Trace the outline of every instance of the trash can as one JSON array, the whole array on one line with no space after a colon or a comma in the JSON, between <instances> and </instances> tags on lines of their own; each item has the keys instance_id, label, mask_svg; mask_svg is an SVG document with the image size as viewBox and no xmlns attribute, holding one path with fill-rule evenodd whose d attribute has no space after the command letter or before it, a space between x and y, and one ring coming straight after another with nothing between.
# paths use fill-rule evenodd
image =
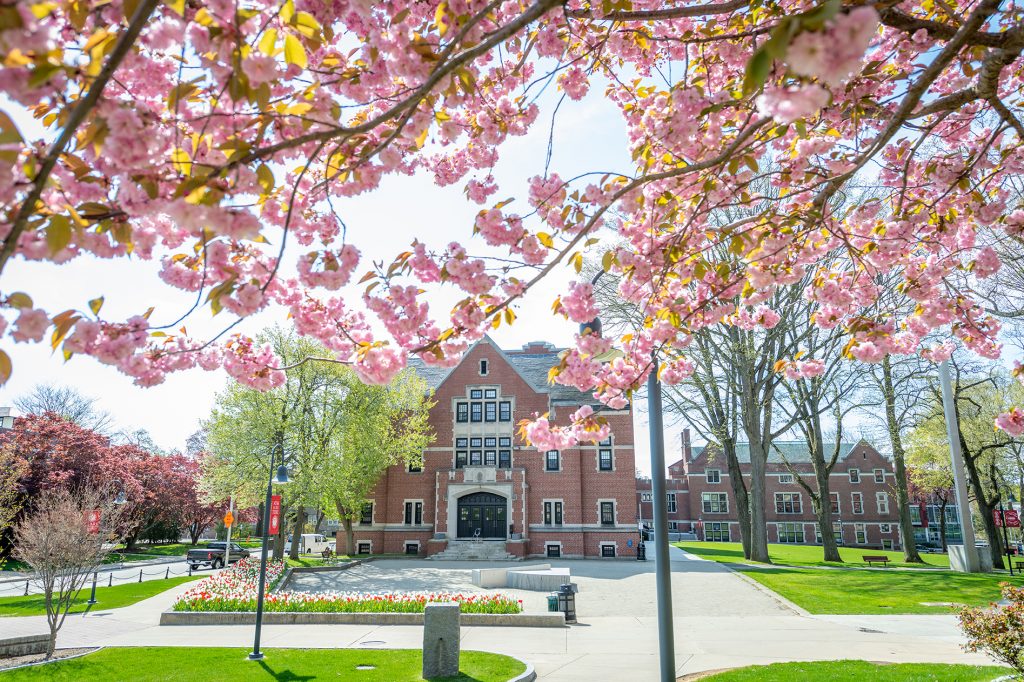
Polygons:
<instances>
[{"instance_id":1,"label":"trash can","mask_svg":"<svg viewBox=\"0 0 1024 682\"><path fill-rule=\"evenodd\" d=\"M557 595L559 610L565 614L565 621L568 623L576 623L575 598L575 593L579 590L574 583L562 584Z\"/></svg>"},{"instance_id":2,"label":"trash can","mask_svg":"<svg viewBox=\"0 0 1024 682\"><path fill-rule=\"evenodd\" d=\"M553 593L547 596L547 603L549 612L559 612L558 593Z\"/></svg>"}]
</instances>

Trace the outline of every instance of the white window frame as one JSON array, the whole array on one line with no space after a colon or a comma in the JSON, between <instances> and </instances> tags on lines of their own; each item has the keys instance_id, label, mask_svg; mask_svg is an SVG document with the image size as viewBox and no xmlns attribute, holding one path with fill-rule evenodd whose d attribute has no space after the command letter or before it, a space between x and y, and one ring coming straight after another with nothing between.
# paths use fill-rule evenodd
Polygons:
<instances>
[{"instance_id":1,"label":"white window frame","mask_svg":"<svg viewBox=\"0 0 1024 682\"><path fill-rule=\"evenodd\" d=\"M795 483L795 477L791 474L785 473L787 474L779 474L778 479L778 484L791 484Z\"/></svg>"},{"instance_id":2,"label":"white window frame","mask_svg":"<svg viewBox=\"0 0 1024 682\"><path fill-rule=\"evenodd\" d=\"M866 524L862 523L854 523L855 531L855 544L862 545L867 545L867 528ZM862 536L863 540L860 540Z\"/></svg>"},{"instance_id":3,"label":"white window frame","mask_svg":"<svg viewBox=\"0 0 1024 682\"><path fill-rule=\"evenodd\" d=\"M599 544L599 558L617 558L617 543L613 541L600 541ZM611 547L613 555L609 557L604 555L604 547Z\"/></svg>"},{"instance_id":4,"label":"white window frame","mask_svg":"<svg viewBox=\"0 0 1024 682\"><path fill-rule=\"evenodd\" d=\"M369 545L369 550L368 554L373 554L373 540L356 540L356 555L360 554L359 550L362 545Z\"/></svg>"},{"instance_id":5,"label":"white window frame","mask_svg":"<svg viewBox=\"0 0 1024 682\"><path fill-rule=\"evenodd\" d=\"M889 514L889 497L887 493L883 491L878 491L875 496L876 498L876 509L879 514Z\"/></svg>"},{"instance_id":6,"label":"white window frame","mask_svg":"<svg viewBox=\"0 0 1024 682\"><path fill-rule=\"evenodd\" d=\"M701 499L701 508L703 513L708 514L729 514L729 501L727 493L711 492L702 492ZM720 503L724 502L721 506L720 511L711 511L710 509L705 503L711 500L706 498L713 496L718 499Z\"/></svg>"},{"instance_id":7,"label":"white window frame","mask_svg":"<svg viewBox=\"0 0 1024 682\"><path fill-rule=\"evenodd\" d=\"M838 492L830 492L830 513L832 514L841 515L841 494ZM833 497L834 495L834 509L832 509Z\"/></svg>"},{"instance_id":8,"label":"white window frame","mask_svg":"<svg viewBox=\"0 0 1024 682\"><path fill-rule=\"evenodd\" d=\"M544 545L545 549L545 557L548 557L548 547L558 547L558 557L549 557L552 558L561 558L564 556L563 552L562 541L545 541Z\"/></svg>"},{"instance_id":9,"label":"white window frame","mask_svg":"<svg viewBox=\"0 0 1024 682\"><path fill-rule=\"evenodd\" d=\"M425 507L424 500L420 499L405 499L403 503L403 520L402 525L409 526L419 526L423 525L423 519L425 512ZM418 525L415 521L415 516L416 510L415 505L420 503L420 522ZM406 510L410 504L412 505L410 517L411 521L406 524Z\"/></svg>"},{"instance_id":10,"label":"white window frame","mask_svg":"<svg viewBox=\"0 0 1024 682\"><path fill-rule=\"evenodd\" d=\"M863 494L859 492L851 492L851 512L856 515L863 515L864 511ZM860 507L860 511L858 511L858 506Z\"/></svg>"},{"instance_id":11,"label":"white window frame","mask_svg":"<svg viewBox=\"0 0 1024 682\"><path fill-rule=\"evenodd\" d=\"M873 470L874 480L877 483L884 483L885 477L885 473L884 469L880 468L876 468Z\"/></svg>"},{"instance_id":12,"label":"white window frame","mask_svg":"<svg viewBox=\"0 0 1024 682\"><path fill-rule=\"evenodd\" d=\"M798 492L793 493L789 492L777 492L774 494L775 500L775 510L777 514L786 515L800 515L803 513L802 494ZM785 503L788 498L793 511L785 511ZM779 511L780 503L782 501L783 511Z\"/></svg>"},{"instance_id":13,"label":"white window frame","mask_svg":"<svg viewBox=\"0 0 1024 682\"><path fill-rule=\"evenodd\" d=\"M403 540L403 555L413 556L414 555L408 554L407 549L409 545L415 545L416 549L416 556L418 556L420 552L421 548L421 544L419 540Z\"/></svg>"},{"instance_id":14,"label":"white window frame","mask_svg":"<svg viewBox=\"0 0 1024 682\"><path fill-rule=\"evenodd\" d=\"M721 471L718 469L706 469L705 474L707 484L721 484Z\"/></svg>"},{"instance_id":15,"label":"white window frame","mask_svg":"<svg viewBox=\"0 0 1024 682\"><path fill-rule=\"evenodd\" d=\"M668 513L677 513L677 497L675 492L666 492L667 501L666 499Z\"/></svg>"},{"instance_id":16,"label":"white window frame","mask_svg":"<svg viewBox=\"0 0 1024 682\"><path fill-rule=\"evenodd\" d=\"M565 507L564 499L560 498L547 498L542 501L542 514L541 520L544 525L549 526L556 527L564 525L566 505ZM556 521L557 517L556 510L556 504L561 504L561 521ZM547 507L549 504L551 508L551 522L547 523Z\"/></svg>"},{"instance_id":17,"label":"white window frame","mask_svg":"<svg viewBox=\"0 0 1024 682\"><path fill-rule=\"evenodd\" d=\"M617 501L611 498L597 499L597 519L598 525L605 527L613 527L617 525ZM603 522L602 509L602 505L606 503L612 504L612 524L606 524Z\"/></svg>"},{"instance_id":18,"label":"white window frame","mask_svg":"<svg viewBox=\"0 0 1024 682\"><path fill-rule=\"evenodd\" d=\"M857 468L853 468L848 471L849 479L851 484L859 484L861 479L860 478L860 470Z\"/></svg>"},{"instance_id":19,"label":"white window frame","mask_svg":"<svg viewBox=\"0 0 1024 682\"><path fill-rule=\"evenodd\" d=\"M641 491L641 502L653 502L653 493L649 491Z\"/></svg>"},{"instance_id":20,"label":"white window frame","mask_svg":"<svg viewBox=\"0 0 1024 682\"><path fill-rule=\"evenodd\" d=\"M791 521L785 522L776 522L777 541L781 544L804 544L806 541L806 533L803 522ZM793 534L799 532L799 540L783 540L783 527L788 527ZM789 535L788 531L785 535Z\"/></svg>"}]
</instances>

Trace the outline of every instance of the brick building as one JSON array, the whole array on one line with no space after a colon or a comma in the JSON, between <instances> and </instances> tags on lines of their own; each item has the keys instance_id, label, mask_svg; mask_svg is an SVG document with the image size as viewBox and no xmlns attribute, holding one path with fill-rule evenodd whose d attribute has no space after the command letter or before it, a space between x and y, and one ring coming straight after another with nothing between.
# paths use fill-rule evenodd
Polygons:
<instances>
[{"instance_id":1,"label":"brick building","mask_svg":"<svg viewBox=\"0 0 1024 682\"><path fill-rule=\"evenodd\" d=\"M487 336L472 347L456 368L440 368L411 363L433 391L434 406L429 414L434 440L424 452L422 468L389 467L364 507L355 535L358 552L434 555L474 538L502 543L505 552L515 557L537 556L596 557L634 556L637 539L632 409L608 410L588 394L547 382L548 370L558 362L558 352L552 345L535 341L518 350L503 351ZM581 405L590 404L611 424L611 438L597 445L586 444L566 450L542 452L526 444L518 434L518 421L547 412L552 423L564 424Z\"/></svg>"},{"instance_id":2,"label":"brick building","mask_svg":"<svg viewBox=\"0 0 1024 682\"><path fill-rule=\"evenodd\" d=\"M901 548L893 463L864 440L856 443L841 443L839 458L830 476L833 529L838 542L843 545L890 549ZM726 461L717 446L691 447L687 430L682 436L683 458L668 467L667 483L669 531L690 534L700 540L738 542L740 538L735 502ZM769 543L822 544L809 495L798 483L778 452L773 449L768 458L766 488L766 517ZM793 469L814 487L812 465L804 442L775 442ZM640 478L637 482L637 504L640 521L649 523L654 516L650 479ZM746 442L736 446L743 476L750 477L749 450ZM826 453L832 453L833 444L826 444Z\"/></svg>"}]
</instances>

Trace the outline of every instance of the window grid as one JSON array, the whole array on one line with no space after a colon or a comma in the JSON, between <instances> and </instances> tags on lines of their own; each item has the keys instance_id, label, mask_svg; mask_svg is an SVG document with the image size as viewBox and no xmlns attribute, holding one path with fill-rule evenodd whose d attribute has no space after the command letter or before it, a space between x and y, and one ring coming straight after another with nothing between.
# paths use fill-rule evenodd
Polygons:
<instances>
[{"instance_id":1,"label":"window grid","mask_svg":"<svg viewBox=\"0 0 1024 682\"><path fill-rule=\"evenodd\" d=\"M560 454L558 450L548 450L545 455L545 471L559 471L560 467Z\"/></svg>"},{"instance_id":2,"label":"window grid","mask_svg":"<svg viewBox=\"0 0 1024 682\"><path fill-rule=\"evenodd\" d=\"M614 502L606 501L600 502L600 520L602 525L614 525Z\"/></svg>"},{"instance_id":3,"label":"window grid","mask_svg":"<svg viewBox=\"0 0 1024 682\"><path fill-rule=\"evenodd\" d=\"M781 514L798 514L802 513L802 499L800 493L775 493L775 497L776 513Z\"/></svg>"},{"instance_id":4,"label":"window grid","mask_svg":"<svg viewBox=\"0 0 1024 682\"><path fill-rule=\"evenodd\" d=\"M719 484L721 481L721 474L720 470L716 469L707 469L706 472L706 479L708 484Z\"/></svg>"},{"instance_id":5,"label":"window grid","mask_svg":"<svg viewBox=\"0 0 1024 682\"><path fill-rule=\"evenodd\" d=\"M706 492L702 494L702 508L704 513L728 513L728 498L726 493L710 493Z\"/></svg>"}]
</instances>

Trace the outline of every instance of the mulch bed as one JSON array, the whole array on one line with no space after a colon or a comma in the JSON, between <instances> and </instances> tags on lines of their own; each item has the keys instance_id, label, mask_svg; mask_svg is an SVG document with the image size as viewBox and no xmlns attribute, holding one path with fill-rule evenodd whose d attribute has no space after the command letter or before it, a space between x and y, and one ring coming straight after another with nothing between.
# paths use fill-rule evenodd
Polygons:
<instances>
[{"instance_id":1,"label":"mulch bed","mask_svg":"<svg viewBox=\"0 0 1024 682\"><path fill-rule=\"evenodd\" d=\"M45 654L34 654L29 655L10 657L0 657L0 670L12 668L16 667L45 661ZM53 661L72 657L92 652L98 650L98 647L86 647L82 648L56 648L50 660Z\"/></svg>"}]
</instances>

